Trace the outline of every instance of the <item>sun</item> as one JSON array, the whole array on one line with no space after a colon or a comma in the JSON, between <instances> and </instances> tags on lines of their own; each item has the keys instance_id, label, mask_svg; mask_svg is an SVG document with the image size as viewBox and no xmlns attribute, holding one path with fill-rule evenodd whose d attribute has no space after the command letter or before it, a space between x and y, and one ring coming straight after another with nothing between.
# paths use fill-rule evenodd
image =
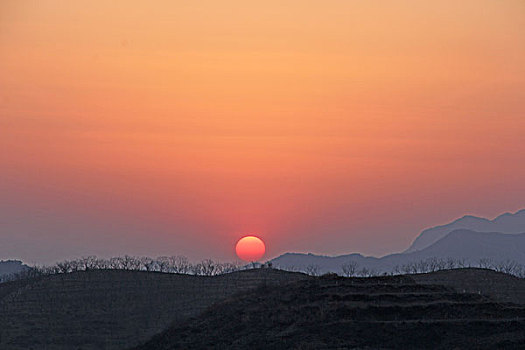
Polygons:
<instances>
[{"instance_id":1,"label":"sun","mask_svg":"<svg viewBox=\"0 0 525 350\"><path fill-rule=\"evenodd\" d=\"M243 236L237 243L235 248L237 256L241 259L248 262L253 262L257 261L263 257L265 253L266 248L264 242L259 238L255 236Z\"/></svg>"}]
</instances>

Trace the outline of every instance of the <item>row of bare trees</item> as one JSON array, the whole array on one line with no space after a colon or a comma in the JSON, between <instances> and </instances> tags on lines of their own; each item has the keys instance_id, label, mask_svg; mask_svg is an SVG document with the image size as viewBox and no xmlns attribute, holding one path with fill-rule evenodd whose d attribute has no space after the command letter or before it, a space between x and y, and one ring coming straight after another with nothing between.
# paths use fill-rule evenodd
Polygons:
<instances>
[{"instance_id":1,"label":"row of bare trees","mask_svg":"<svg viewBox=\"0 0 525 350\"><path fill-rule=\"evenodd\" d=\"M124 255L107 259L91 256L62 261L50 266L34 266L12 275L3 278L3 281L17 279L30 278L45 275L68 273L91 270L127 270L187 274L202 276L213 276L237 271L247 267L236 263L226 263L205 259L196 263L192 263L184 256L162 256L155 258ZM392 275L424 273L457 268L475 267L489 269L513 275L518 277L525 278L525 266L511 260L501 261L495 261L485 258L479 260L476 264L468 263L465 259L441 258L431 258L417 261L395 266L391 271L377 271L366 266L360 267L356 261L348 261L341 265L339 274L348 277L368 277L384 275ZM281 267L282 270L302 272L314 276L318 276L323 272L319 265L312 264L302 268L297 268L293 266ZM269 268L270 264L261 265Z\"/></svg>"},{"instance_id":2,"label":"row of bare trees","mask_svg":"<svg viewBox=\"0 0 525 350\"><path fill-rule=\"evenodd\" d=\"M71 272L98 269L149 271L171 273L187 274L211 276L236 271L241 267L238 264L217 262L210 259L205 259L197 263L191 263L186 256L161 256L156 258L146 257L138 257L126 255L108 259L104 259L93 256L70 260L65 260L50 267L42 268L49 273L67 273Z\"/></svg>"},{"instance_id":3,"label":"row of bare trees","mask_svg":"<svg viewBox=\"0 0 525 350\"><path fill-rule=\"evenodd\" d=\"M226 263L214 261L210 259L205 259L199 262L195 263L190 262L188 258L184 256L162 256L155 258L124 255L107 259L91 256L68 260L61 261L53 265L47 266L34 266L12 275L4 278L4 281L8 280L28 278L46 275L69 273L80 271L97 270L124 270L143 271L197 275L202 276L213 276L236 271L242 269L242 266L236 263Z\"/></svg>"},{"instance_id":4,"label":"row of bare trees","mask_svg":"<svg viewBox=\"0 0 525 350\"><path fill-rule=\"evenodd\" d=\"M424 273L437 271L441 270L472 267L488 269L513 275L519 277L525 278L525 266L511 260L497 261L487 258L479 259L475 264L464 259L457 259L449 258L445 259L441 258L430 258L428 259L410 263L395 267L393 272L396 274Z\"/></svg>"},{"instance_id":5,"label":"row of bare trees","mask_svg":"<svg viewBox=\"0 0 525 350\"><path fill-rule=\"evenodd\" d=\"M339 274L348 277L368 277L384 275L391 275L410 274L434 272L442 270L462 268L473 267L489 269L523 278L525 278L525 266L511 260L500 261L496 261L486 258L482 258L476 263L470 263L465 259L443 258L430 258L412 262L394 266L390 271L378 271L368 267L360 267L356 261L348 261L341 265ZM298 268L294 266L289 266L281 269L291 271L302 272L314 276L319 276L322 271L321 266L312 264L302 268Z\"/></svg>"}]
</instances>

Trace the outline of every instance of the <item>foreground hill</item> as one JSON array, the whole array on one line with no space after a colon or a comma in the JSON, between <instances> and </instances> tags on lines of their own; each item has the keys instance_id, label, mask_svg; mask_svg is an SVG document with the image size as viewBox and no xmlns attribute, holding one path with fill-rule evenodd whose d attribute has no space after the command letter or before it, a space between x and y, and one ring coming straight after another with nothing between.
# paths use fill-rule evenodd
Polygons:
<instances>
[{"instance_id":1,"label":"foreground hill","mask_svg":"<svg viewBox=\"0 0 525 350\"><path fill-rule=\"evenodd\" d=\"M508 303L525 304L525 279L498 272L491 270L475 268L458 269L438 271L431 273L409 275L418 283L421 284L437 284L447 286L461 293L474 293L488 296L501 303Z\"/></svg>"},{"instance_id":2,"label":"foreground hill","mask_svg":"<svg viewBox=\"0 0 525 350\"><path fill-rule=\"evenodd\" d=\"M135 271L101 270L86 271L49 276L28 280L0 283L0 349L44 349L49 350L60 349L121 349L140 344L165 329L173 322L179 322L198 314L214 303L236 293L263 285L275 286L309 277L301 274L268 269L242 271L214 277L195 276Z\"/></svg>"},{"instance_id":3,"label":"foreground hill","mask_svg":"<svg viewBox=\"0 0 525 350\"><path fill-rule=\"evenodd\" d=\"M519 264L525 265L525 233L519 234L505 234L494 232L476 232L469 230L462 229L453 231L431 245L421 250L410 252L391 254L380 258L363 256L359 254L350 254L333 257L310 254L286 253L272 260L273 265L284 269L304 271L310 266L317 266L320 273L333 272L341 274L343 265L353 261L359 268L364 268L381 273L390 272L405 265L416 263L433 258L445 260L451 259L460 260L467 265L476 266L481 259L487 259L497 265L509 260Z\"/></svg>"},{"instance_id":4,"label":"foreground hill","mask_svg":"<svg viewBox=\"0 0 525 350\"><path fill-rule=\"evenodd\" d=\"M467 215L450 223L443 225L430 228L423 231L419 235L408 249L407 252L411 252L424 249L445 236L454 230L463 229L479 232L497 232L510 234L521 233L525 232L525 208L515 213L505 213L491 220L470 215Z\"/></svg>"},{"instance_id":5,"label":"foreground hill","mask_svg":"<svg viewBox=\"0 0 525 350\"><path fill-rule=\"evenodd\" d=\"M479 292L473 293L454 289L480 278L494 286L499 283L502 289L509 285L507 279L525 289L525 281L486 270L466 270L461 272L449 271L412 277L408 276L361 278L345 278L333 276L298 281L281 288L261 287L215 305L197 317L177 324L137 349L143 350L182 349L344 349L350 348L363 349L492 349L496 348L521 349L525 343L525 305L499 302L490 296ZM440 282L446 281L449 286L432 283L433 278ZM501 295L496 288L491 290L492 295Z\"/></svg>"}]
</instances>

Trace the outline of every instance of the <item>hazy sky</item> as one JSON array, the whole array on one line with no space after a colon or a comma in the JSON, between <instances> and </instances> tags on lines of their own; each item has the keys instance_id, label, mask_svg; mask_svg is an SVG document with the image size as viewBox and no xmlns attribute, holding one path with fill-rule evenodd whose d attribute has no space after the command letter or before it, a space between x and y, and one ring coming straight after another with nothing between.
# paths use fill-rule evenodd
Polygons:
<instances>
[{"instance_id":1,"label":"hazy sky","mask_svg":"<svg viewBox=\"0 0 525 350\"><path fill-rule=\"evenodd\" d=\"M356 252L378 255L405 249L423 228L449 221L467 213L491 217L525 207L525 4L524 0L378 1L323 0L209 1L2 0L0 4L0 258L20 258L28 262L49 262L74 256L132 254L148 255L183 254L193 258L234 259L234 244L242 234L257 234L267 242L268 258L289 250L333 254Z\"/></svg>"}]
</instances>

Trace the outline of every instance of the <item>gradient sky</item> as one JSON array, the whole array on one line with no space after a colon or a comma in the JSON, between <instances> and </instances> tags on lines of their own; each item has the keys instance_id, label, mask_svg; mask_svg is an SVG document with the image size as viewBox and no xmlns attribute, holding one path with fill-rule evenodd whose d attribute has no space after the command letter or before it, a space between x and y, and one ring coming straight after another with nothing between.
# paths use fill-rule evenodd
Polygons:
<instances>
[{"instance_id":1,"label":"gradient sky","mask_svg":"<svg viewBox=\"0 0 525 350\"><path fill-rule=\"evenodd\" d=\"M3 0L0 4L0 259L20 258L27 262L47 263L79 255L186 255L192 259L211 258L233 261L235 240L246 234L257 234L266 241L268 258L290 250L331 255L352 252L380 255L405 249L422 229L469 214L491 217L525 207L525 2L521 0L422 1L278 0L257 1L113 1Z\"/></svg>"}]
</instances>

